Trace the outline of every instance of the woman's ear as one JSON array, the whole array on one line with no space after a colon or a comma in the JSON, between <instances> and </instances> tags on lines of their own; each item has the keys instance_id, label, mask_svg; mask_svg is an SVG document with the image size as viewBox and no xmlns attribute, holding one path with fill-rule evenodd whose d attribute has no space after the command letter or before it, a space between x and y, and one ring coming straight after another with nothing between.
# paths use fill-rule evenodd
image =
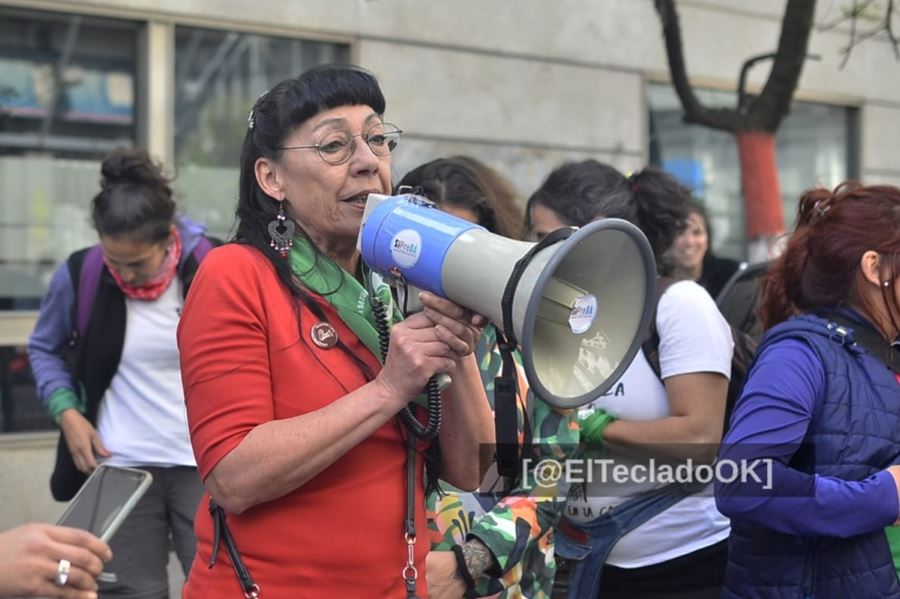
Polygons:
<instances>
[{"instance_id":1,"label":"woman's ear","mask_svg":"<svg viewBox=\"0 0 900 599\"><path fill-rule=\"evenodd\" d=\"M285 195L283 183L281 175L276 166L268 158L260 157L255 162L254 169L257 182L261 189L269 196L279 201L285 199Z\"/></svg>"},{"instance_id":2,"label":"woman's ear","mask_svg":"<svg viewBox=\"0 0 900 599\"><path fill-rule=\"evenodd\" d=\"M877 287L881 287L883 283L881 275L881 255L873 250L867 250L862 256L860 260L860 266L861 272L867 281Z\"/></svg>"}]
</instances>

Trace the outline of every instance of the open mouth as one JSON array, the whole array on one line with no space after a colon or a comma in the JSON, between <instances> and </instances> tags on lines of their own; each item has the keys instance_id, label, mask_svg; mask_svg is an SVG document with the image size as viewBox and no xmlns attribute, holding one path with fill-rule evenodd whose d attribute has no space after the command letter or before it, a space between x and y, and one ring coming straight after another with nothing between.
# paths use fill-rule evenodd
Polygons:
<instances>
[{"instance_id":1,"label":"open mouth","mask_svg":"<svg viewBox=\"0 0 900 599\"><path fill-rule=\"evenodd\" d=\"M351 204L355 206L364 207L366 204L367 198L370 192L365 192L358 195L347 198L341 200L342 203L347 203Z\"/></svg>"}]
</instances>

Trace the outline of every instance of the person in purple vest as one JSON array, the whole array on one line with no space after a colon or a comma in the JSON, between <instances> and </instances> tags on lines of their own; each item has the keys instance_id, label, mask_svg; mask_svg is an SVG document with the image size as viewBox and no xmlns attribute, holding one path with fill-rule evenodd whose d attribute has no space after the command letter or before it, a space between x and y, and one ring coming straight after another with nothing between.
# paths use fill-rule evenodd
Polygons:
<instances>
[{"instance_id":1,"label":"person in purple vest","mask_svg":"<svg viewBox=\"0 0 900 599\"><path fill-rule=\"evenodd\" d=\"M183 300L199 263L212 246L202 227L177 213L169 181L144 150L118 149L102 162L101 190L92 201L91 216L101 243L76 252L55 271L27 348L40 395L62 431L50 487L55 500L69 500L99 463L145 469L153 474L153 484L110 543L115 557L107 566L108 578L99 584L101 597L168 597L167 568L170 540L186 573L196 552L192 521L203 490L188 434L176 336Z\"/></svg>"},{"instance_id":2,"label":"person in purple vest","mask_svg":"<svg viewBox=\"0 0 900 599\"><path fill-rule=\"evenodd\" d=\"M800 198L797 225L783 255L775 261L764 281L760 315L767 328L719 454L719 463L732 463L741 475L717 478L716 505L732 522L724 598L795 598L873 597L900 598L900 588L884 528L898 523L900 475L900 351L897 346L900 329L900 188L846 183L833 190L812 189Z\"/></svg>"}]
</instances>

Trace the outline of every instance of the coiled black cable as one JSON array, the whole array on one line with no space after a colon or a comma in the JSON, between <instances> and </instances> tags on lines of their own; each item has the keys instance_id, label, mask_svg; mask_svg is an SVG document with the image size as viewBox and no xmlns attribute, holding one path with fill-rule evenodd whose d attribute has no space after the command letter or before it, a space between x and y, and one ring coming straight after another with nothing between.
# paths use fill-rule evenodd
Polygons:
<instances>
[{"instance_id":1,"label":"coiled black cable","mask_svg":"<svg viewBox=\"0 0 900 599\"><path fill-rule=\"evenodd\" d=\"M413 413L409 403L401 410L401 418L406 427L418 438L429 441L436 437L440 429L442 417L441 396L436 374L430 378L425 388L427 399L427 423L423 426ZM382 361L386 362L390 342L389 319L387 308L370 290L369 296L372 309L375 316L375 327L378 334L380 351L382 355Z\"/></svg>"}]
</instances>

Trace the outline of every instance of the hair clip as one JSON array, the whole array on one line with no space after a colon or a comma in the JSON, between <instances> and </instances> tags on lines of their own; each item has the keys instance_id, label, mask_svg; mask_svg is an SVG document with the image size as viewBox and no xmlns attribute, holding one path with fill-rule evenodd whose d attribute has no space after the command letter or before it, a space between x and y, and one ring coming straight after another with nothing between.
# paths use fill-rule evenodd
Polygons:
<instances>
[{"instance_id":1,"label":"hair clip","mask_svg":"<svg viewBox=\"0 0 900 599\"><path fill-rule=\"evenodd\" d=\"M629 188L632 193L637 193L641 187L637 181L636 173L631 171L626 178Z\"/></svg>"},{"instance_id":2,"label":"hair clip","mask_svg":"<svg viewBox=\"0 0 900 599\"><path fill-rule=\"evenodd\" d=\"M832 207L833 203L831 202L832 198L830 196L829 198L821 199L816 202L813 207L813 210L817 216L817 220L823 219L827 213Z\"/></svg>"},{"instance_id":3,"label":"hair clip","mask_svg":"<svg viewBox=\"0 0 900 599\"><path fill-rule=\"evenodd\" d=\"M261 99L267 94L269 90L266 90L260 94L254 102L249 112L247 120L248 125L248 129L252 130L255 125L255 111L256 107Z\"/></svg>"}]
</instances>

